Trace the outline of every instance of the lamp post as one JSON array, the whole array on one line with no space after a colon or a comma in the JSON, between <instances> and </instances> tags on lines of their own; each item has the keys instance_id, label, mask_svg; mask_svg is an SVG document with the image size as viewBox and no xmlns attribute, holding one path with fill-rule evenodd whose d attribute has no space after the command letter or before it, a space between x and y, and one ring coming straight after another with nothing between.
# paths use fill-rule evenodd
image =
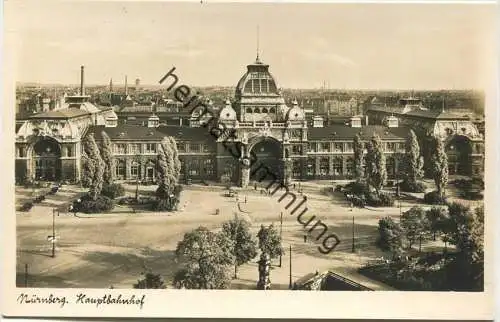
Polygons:
<instances>
[{"instance_id":1,"label":"lamp post","mask_svg":"<svg viewBox=\"0 0 500 322\"><path fill-rule=\"evenodd\" d=\"M283 216L283 212L281 212L280 215L280 240L282 243L282 232ZM279 267L282 267L282 254L280 254L279 261Z\"/></svg>"},{"instance_id":2,"label":"lamp post","mask_svg":"<svg viewBox=\"0 0 500 322\"><path fill-rule=\"evenodd\" d=\"M55 216L56 210L54 207L52 213L53 214L52 219L53 219L52 222L52 258L56 257L55 256L55 244L56 240L55 229Z\"/></svg>"},{"instance_id":3,"label":"lamp post","mask_svg":"<svg viewBox=\"0 0 500 322\"><path fill-rule=\"evenodd\" d=\"M352 253L355 253L355 240L354 225L354 217L353 215L352 222Z\"/></svg>"}]
</instances>

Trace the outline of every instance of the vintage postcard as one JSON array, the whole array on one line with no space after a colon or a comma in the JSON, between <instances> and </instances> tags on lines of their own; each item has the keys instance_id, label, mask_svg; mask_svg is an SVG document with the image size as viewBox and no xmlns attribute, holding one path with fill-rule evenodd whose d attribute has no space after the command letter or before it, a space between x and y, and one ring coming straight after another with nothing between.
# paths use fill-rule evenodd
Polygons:
<instances>
[{"instance_id":1,"label":"vintage postcard","mask_svg":"<svg viewBox=\"0 0 500 322\"><path fill-rule=\"evenodd\" d=\"M491 319L493 315L494 248L497 111L497 44L495 3L337 3L185 1L54 1L4 0L4 21L2 137L3 198L2 231L2 312L5 316L54 317L158 317Z\"/></svg>"}]
</instances>

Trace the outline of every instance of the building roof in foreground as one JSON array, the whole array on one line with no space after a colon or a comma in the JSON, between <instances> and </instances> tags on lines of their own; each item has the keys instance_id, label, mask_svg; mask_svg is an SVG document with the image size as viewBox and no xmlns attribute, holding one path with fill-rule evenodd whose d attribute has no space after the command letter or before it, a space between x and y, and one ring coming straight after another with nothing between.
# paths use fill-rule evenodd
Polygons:
<instances>
[{"instance_id":1,"label":"building roof in foreground","mask_svg":"<svg viewBox=\"0 0 500 322\"><path fill-rule=\"evenodd\" d=\"M111 140L125 140L148 141L157 141L162 139L166 136L174 136L177 140L196 141L215 141L215 138L211 136L207 128L199 127L167 126L150 127L127 124L121 124L114 127L105 127L104 125L96 126L91 126L88 131L88 133L94 133L95 139L99 141L102 137L101 134L103 131L107 133Z\"/></svg>"},{"instance_id":2,"label":"building roof in foreground","mask_svg":"<svg viewBox=\"0 0 500 322\"><path fill-rule=\"evenodd\" d=\"M59 118L64 119L72 118L91 114L90 112L76 108L66 108L64 109L54 110L40 113L34 114L29 117L32 119L55 119Z\"/></svg>"},{"instance_id":3,"label":"building roof in foreground","mask_svg":"<svg viewBox=\"0 0 500 322\"><path fill-rule=\"evenodd\" d=\"M359 127L352 127L344 125L335 125L337 124L323 127L313 127L308 129L308 140L323 140L327 141L336 140L353 140L356 135L360 134L362 140L370 140L374 134L378 134L382 140L395 140L406 139L410 129L406 127L394 127L390 128L382 125L371 125Z\"/></svg>"}]
</instances>

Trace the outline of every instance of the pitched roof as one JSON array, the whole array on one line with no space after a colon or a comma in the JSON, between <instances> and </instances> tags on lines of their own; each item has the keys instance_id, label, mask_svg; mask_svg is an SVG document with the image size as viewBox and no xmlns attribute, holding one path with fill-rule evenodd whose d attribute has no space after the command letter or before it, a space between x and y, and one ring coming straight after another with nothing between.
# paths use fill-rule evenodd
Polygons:
<instances>
[{"instance_id":1,"label":"pitched roof","mask_svg":"<svg viewBox=\"0 0 500 322\"><path fill-rule=\"evenodd\" d=\"M106 127L102 125L90 127L88 133L94 133L95 139L100 141L102 131L106 132L111 140L127 140L150 141L160 141L166 136L172 136L178 140L195 141L215 141L215 138L211 136L208 129L203 127L197 128L174 126L167 126L151 127L126 124L121 124L115 127Z\"/></svg>"},{"instance_id":2,"label":"pitched roof","mask_svg":"<svg viewBox=\"0 0 500 322\"><path fill-rule=\"evenodd\" d=\"M410 111L406 113L403 113L403 107L399 106L387 106L371 105L368 109L368 111L373 111L385 113L389 113L397 115L404 115L417 117L421 118L436 119L467 119L463 116L459 115L446 111L438 110L427 110L415 109Z\"/></svg>"},{"instance_id":3,"label":"pitched roof","mask_svg":"<svg viewBox=\"0 0 500 322\"><path fill-rule=\"evenodd\" d=\"M54 110L32 115L30 118L35 119L46 118L50 119L51 118L61 118L65 119L70 118L86 115L90 115L91 113L80 109L74 108L68 108L66 109Z\"/></svg>"},{"instance_id":4,"label":"pitched roof","mask_svg":"<svg viewBox=\"0 0 500 322\"><path fill-rule=\"evenodd\" d=\"M369 140L375 133L379 135L382 140L401 139L406 139L410 129L405 127L398 127L390 128L380 125L370 125L357 128L343 125L332 125L324 127L309 128L308 133L308 140L353 140L355 136L359 133L363 140Z\"/></svg>"}]
</instances>

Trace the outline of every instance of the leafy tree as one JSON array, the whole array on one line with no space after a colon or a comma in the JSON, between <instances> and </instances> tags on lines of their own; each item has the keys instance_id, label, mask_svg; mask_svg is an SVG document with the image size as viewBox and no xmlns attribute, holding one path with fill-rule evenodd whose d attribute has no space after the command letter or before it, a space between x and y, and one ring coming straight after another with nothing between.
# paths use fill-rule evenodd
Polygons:
<instances>
[{"instance_id":1,"label":"leafy tree","mask_svg":"<svg viewBox=\"0 0 500 322\"><path fill-rule=\"evenodd\" d=\"M435 138L434 143L434 151L431 159L432 161L432 174L437 190L437 191L441 198L445 198L445 192L448 181L448 165L447 156L444 150L444 146L442 140L439 138Z\"/></svg>"},{"instance_id":2,"label":"leafy tree","mask_svg":"<svg viewBox=\"0 0 500 322\"><path fill-rule=\"evenodd\" d=\"M181 167L181 163L179 159L179 155L177 147L177 144L174 138L174 137L171 136L166 138L170 141L170 145L172 152L172 174L176 179L176 183L178 182L180 175Z\"/></svg>"},{"instance_id":3,"label":"leafy tree","mask_svg":"<svg viewBox=\"0 0 500 322\"><path fill-rule=\"evenodd\" d=\"M94 162L90 159L85 151L85 149L82 149L81 154L81 180L83 187L87 188L91 186L95 173L95 166Z\"/></svg>"},{"instance_id":4,"label":"leafy tree","mask_svg":"<svg viewBox=\"0 0 500 322\"><path fill-rule=\"evenodd\" d=\"M427 211L426 212L426 220L428 225L428 229L433 235L433 240L436 240L436 234L441 231L442 227L441 225L443 218L446 218L446 209L442 207L433 207Z\"/></svg>"},{"instance_id":5,"label":"leafy tree","mask_svg":"<svg viewBox=\"0 0 500 322\"><path fill-rule=\"evenodd\" d=\"M101 156L104 163L103 181L105 185L111 185L114 180L113 168L114 170L114 160L112 148L112 144L110 139L106 132L102 131L101 135L102 137L101 148L100 153L101 151Z\"/></svg>"},{"instance_id":6,"label":"leafy tree","mask_svg":"<svg viewBox=\"0 0 500 322\"><path fill-rule=\"evenodd\" d=\"M225 235L229 239L233 241L234 245L232 250L232 254L235 259L234 276L237 279L237 270L239 266L246 263L252 259L257 255L257 244L251 233L250 229L251 225L248 221L236 217L235 219L227 222L223 224L222 231L221 233Z\"/></svg>"},{"instance_id":7,"label":"leafy tree","mask_svg":"<svg viewBox=\"0 0 500 322\"><path fill-rule=\"evenodd\" d=\"M394 257L402 251L402 246L403 232L399 224L395 222L391 217L386 217L379 220L378 226L379 236L377 239L377 244L382 250L391 252Z\"/></svg>"},{"instance_id":8,"label":"leafy tree","mask_svg":"<svg viewBox=\"0 0 500 322\"><path fill-rule=\"evenodd\" d=\"M363 151L363 147L359 133L354 137L353 150L354 148L354 171L355 177L359 180L363 178L364 176L364 169L363 164L364 158Z\"/></svg>"},{"instance_id":9,"label":"leafy tree","mask_svg":"<svg viewBox=\"0 0 500 322\"><path fill-rule=\"evenodd\" d=\"M158 181L158 188L156 192L158 200L157 208L161 210L170 210L174 208L178 202L178 197L175 193L177 188L179 178L180 164L176 147L175 140L167 137L161 142L158 153L157 171Z\"/></svg>"},{"instance_id":10,"label":"leafy tree","mask_svg":"<svg viewBox=\"0 0 500 322\"><path fill-rule=\"evenodd\" d=\"M133 285L134 290L135 289L166 289L166 286L163 279L159 274L155 274L151 272L146 272L148 273L143 273L144 277L141 279L139 279L137 283Z\"/></svg>"},{"instance_id":11,"label":"leafy tree","mask_svg":"<svg viewBox=\"0 0 500 322\"><path fill-rule=\"evenodd\" d=\"M276 258L284 253L281 242L281 237L276 229L273 224L266 227L262 225L257 235L258 239L258 246L260 250L264 253L268 254L271 259Z\"/></svg>"},{"instance_id":12,"label":"leafy tree","mask_svg":"<svg viewBox=\"0 0 500 322\"><path fill-rule=\"evenodd\" d=\"M420 149L418 141L414 131L410 129L409 135L406 142L406 153L404 159L404 169L405 171L404 178L407 187L417 187L418 180L422 178L423 174L423 166L424 160L420 153Z\"/></svg>"},{"instance_id":13,"label":"leafy tree","mask_svg":"<svg viewBox=\"0 0 500 322\"><path fill-rule=\"evenodd\" d=\"M418 238L422 238L422 236L425 232L428 225L426 219L426 213L424 209L416 206L403 213L401 220L401 225L409 242L409 248L411 248L413 244Z\"/></svg>"},{"instance_id":14,"label":"leafy tree","mask_svg":"<svg viewBox=\"0 0 500 322\"><path fill-rule=\"evenodd\" d=\"M375 134L372 138L368 145L367 154L365 158L366 166L366 173L368 184L373 187L376 191L378 196L383 186L386 182L387 178L386 161L381 140L379 136Z\"/></svg>"},{"instance_id":15,"label":"leafy tree","mask_svg":"<svg viewBox=\"0 0 500 322\"><path fill-rule=\"evenodd\" d=\"M213 233L203 226L185 234L183 240L178 243L175 254L178 260L184 263L184 267L175 274L174 279L175 288L200 289L224 289L228 287L230 279L228 273L228 267L233 265L234 261L232 254L234 247L233 243L226 235Z\"/></svg>"},{"instance_id":16,"label":"leafy tree","mask_svg":"<svg viewBox=\"0 0 500 322\"><path fill-rule=\"evenodd\" d=\"M456 245L458 251L447 264L444 268L450 288L454 290L471 291L482 291L484 287L484 210L481 206L473 211L468 207L457 203L453 203L448 206L450 234L450 243Z\"/></svg>"},{"instance_id":17,"label":"leafy tree","mask_svg":"<svg viewBox=\"0 0 500 322\"><path fill-rule=\"evenodd\" d=\"M102 189L103 183L104 163L100 155L99 149L92 133L91 133L84 137L86 138L83 141L84 150L88 157L89 162L93 163L92 167L94 168L94 175L91 182L89 189L89 194L93 200L96 200Z\"/></svg>"}]
</instances>

